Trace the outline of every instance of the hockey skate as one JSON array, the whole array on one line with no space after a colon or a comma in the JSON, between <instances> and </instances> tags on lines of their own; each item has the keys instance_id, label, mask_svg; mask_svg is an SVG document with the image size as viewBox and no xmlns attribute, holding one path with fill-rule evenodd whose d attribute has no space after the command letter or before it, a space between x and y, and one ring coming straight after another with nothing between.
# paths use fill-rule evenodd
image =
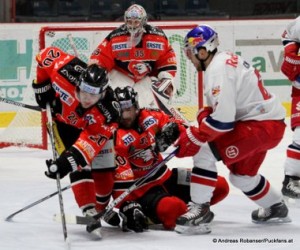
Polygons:
<instances>
[{"instance_id":1,"label":"hockey skate","mask_svg":"<svg viewBox=\"0 0 300 250\"><path fill-rule=\"evenodd\" d=\"M300 178L298 177L289 176L285 176L285 178L283 182L282 190L281 191L283 195L284 199L288 205L293 205L300 206Z\"/></svg>"},{"instance_id":2,"label":"hockey skate","mask_svg":"<svg viewBox=\"0 0 300 250\"><path fill-rule=\"evenodd\" d=\"M275 204L270 207L266 208L260 208L252 212L252 221L255 223L265 224L270 223L286 223L291 222L291 220L288 216L288 209L283 200L282 202L278 203Z\"/></svg>"},{"instance_id":3,"label":"hockey skate","mask_svg":"<svg viewBox=\"0 0 300 250\"><path fill-rule=\"evenodd\" d=\"M177 233L186 234L203 234L210 233L211 231L210 224L214 217L214 213L210 211L210 204L208 203L198 204L191 202L188 205L188 212L179 217L176 221L176 225L175 230Z\"/></svg>"},{"instance_id":4,"label":"hockey skate","mask_svg":"<svg viewBox=\"0 0 300 250\"><path fill-rule=\"evenodd\" d=\"M94 219L94 215L95 216L98 214L95 208L92 208L85 210L83 213L84 216L90 220L90 223L88 224L86 229L87 231L88 232L95 235L99 238L101 239L102 238L101 227L101 223L100 219L98 220Z\"/></svg>"}]
</instances>

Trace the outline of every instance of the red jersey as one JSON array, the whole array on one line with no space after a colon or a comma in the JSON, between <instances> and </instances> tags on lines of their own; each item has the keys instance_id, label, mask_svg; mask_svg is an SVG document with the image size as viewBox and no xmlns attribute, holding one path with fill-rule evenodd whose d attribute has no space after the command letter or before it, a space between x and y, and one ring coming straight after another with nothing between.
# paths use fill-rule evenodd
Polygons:
<instances>
[{"instance_id":1,"label":"red jersey","mask_svg":"<svg viewBox=\"0 0 300 250\"><path fill-rule=\"evenodd\" d=\"M157 77L159 72L166 71L174 77L177 69L176 64L176 58L175 53L171 46L165 33L159 28L149 25L144 26L145 31L142 36L140 43L135 46L130 46L130 34L125 25L124 24L110 33L96 49L92 54L90 58L91 61L97 61L98 64L110 71L114 69L130 77L136 82L148 75Z\"/></svg>"},{"instance_id":2,"label":"red jersey","mask_svg":"<svg viewBox=\"0 0 300 250\"><path fill-rule=\"evenodd\" d=\"M37 84L50 80L58 98L59 98L61 105L61 111L55 114L54 120L57 120L80 129L83 129L73 147L75 147L85 160L88 166L94 158L100 151L107 141L112 135L117 125L116 123L106 124L106 118L95 105L89 109L80 109L80 103L77 96L76 89L81 72L86 69L87 64L74 56L70 55L55 47L48 47L40 52L37 56L36 59L38 63L37 70Z\"/></svg>"},{"instance_id":3,"label":"red jersey","mask_svg":"<svg viewBox=\"0 0 300 250\"><path fill-rule=\"evenodd\" d=\"M139 179L144 176L153 169L153 166L162 160L162 155L153 151L153 146L155 142L155 136L158 131L161 131L162 127L168 123L175 120L163 112L159 110L145 108L140 110L135 127L130 129L118 128L115 133L115 143L116 159L118 167L115 174L115 180L113 196L116 198ZM171 175L171 171L165 165L154 175L140 187L127 196L124 200L135 200L140 197L152 187L163 184ZM178 126L183 126L180 122Z\"/></svg>"}]
</instances>

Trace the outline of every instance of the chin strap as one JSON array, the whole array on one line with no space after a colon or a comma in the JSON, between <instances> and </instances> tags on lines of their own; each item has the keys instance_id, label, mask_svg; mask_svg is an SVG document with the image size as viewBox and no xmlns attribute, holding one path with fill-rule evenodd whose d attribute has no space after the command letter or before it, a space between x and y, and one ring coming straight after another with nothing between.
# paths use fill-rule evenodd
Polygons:
<instances>
[{"instance_id":1,"label":"chin strap","mask_svg":"<svg viewBox=\"0 0 300 250\"><path fill-rule=\"evenodd\" d=\"M212 54L213 57L214 53L208 52L208 54L206 58L204 59L200 59L198 55L199 54L195 54L195 56L200 63L202 70L203 71L207 70L206 69L205 62L209 59Z\"/></svg>"}]
</instances>

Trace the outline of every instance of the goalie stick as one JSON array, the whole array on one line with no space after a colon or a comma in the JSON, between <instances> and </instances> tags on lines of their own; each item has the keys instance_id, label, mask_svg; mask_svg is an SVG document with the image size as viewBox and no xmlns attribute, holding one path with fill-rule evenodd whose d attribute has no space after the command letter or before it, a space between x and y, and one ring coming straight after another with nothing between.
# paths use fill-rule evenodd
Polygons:
<instances>
[{"instance_id":1,"label":"goalie stick","mask_svg":"<svg viewBox=\"0 0 300 250\"><path fill-rule=\"evenodd\" d=\"M0 97L0 101L5 103L8 104L14 105L20 107L30 109L35 111L39 111L39 112L43 110L38 106L35 106L26 104L19 102L15 101Z\"/></svg>"},{"instance_id":2,"label":"goalie stick","mask_svg":"<svg viewBox=\"0 0 300 250\"><path fill-rule=\"evenodd\" d=\"M87 232L91 232L95 229L94 228L99 226L99 220L104 214L109 212L110 211L124 200L125 196L126 197L137 188L139 187L143 184L150 178L158 172L162 166L163 166L170 160L174 157L177 151L176 147L172 152L161 161L156 164L155 165L152 170L148 172L145 176L139 179L131 186L127 189L119 196L110 203L109 204L106 208L106 209L97 214L98 215L93 216L94 220L90 224L89 222L86 228Z\"/></svg>"}]
</instances>

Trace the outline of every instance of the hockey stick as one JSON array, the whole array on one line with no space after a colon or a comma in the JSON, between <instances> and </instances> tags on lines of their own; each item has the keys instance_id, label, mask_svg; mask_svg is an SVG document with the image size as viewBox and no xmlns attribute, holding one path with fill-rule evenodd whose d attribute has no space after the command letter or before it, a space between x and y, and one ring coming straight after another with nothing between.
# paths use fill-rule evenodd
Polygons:
<instances>
[{"instance_id":1,"label":"hockey stick","mask_svg":"<svg viewBox=\"0 0 300 250\"><path fill-rule=\"evenodd\" d=\"M61 184L60 181L60 176L58 172L56 175L56 181L59 199L60 210L62 221L62 226L63 230L64 240L67 244L67 248L70 248L69 240L68 239L66 223L65 216L63 201ZM56 161L57 157L57 153L56 153L54 136L53 127L53 123L52 119L51 108L49 103L47 103L46 109L47 117L47 121L49 125L48 128L49 126L48 132L49 130L49 135L51 144L53 156L53 160Z\"/></svg>"},{"instance_id":2,"label":"hockey stick","mask_svg":"<svg viewBox=\"0 0 300 250\"><path fill-rule=\"evenodd\" d=\"M11 100L4 98L0 97L0 101L8 104L14 105L20 107L29 109L37 111L40 111L38 112L42 111L40 107L39 106L35 106L22 103Z\"/></svg>"},{"instance_id":3,"label":"hockey stick","mask_svg":"<svg viewBox=\"0 0 300 250\"><path fill-rule=\"evenodd\" d=\"M55 192L50 194L30 204L17 211L6 217L5 221L11 221L13 217L21 212L22 212L36 205L41 203L46 200L58 194L58 191ZM67 186L61 189L62 192L70 188L72 186L70 185L68 186Z\"/></svg>"},{"instance_id":4,"label":"hockey stick","mask_svg":"<svg viewBox=\"0 0 300 250\"><path fill-rule=\"evenodd\" d=\"M71 46L73 50L76 57L79 58L79 56L75 43L71 33L67 34L68 39Z\"/></svg>"},{"instance_id":5,"label":"hockey stick","mask_svg":"<svg viewBox=\"0 0 300 250\"><path fill-rule=\"evenodd\" d=\"M175 108L171 106L168 102L168 100L163 93L162 94L159 90L158 91L160 82L158 81L154 83L152 83L151 89L154 96L154 98L158 107L165 113L174 117L175 119L180 120L181 120L184 125L189 126L190 124L188 120Z\"/></svg>"},{"instance_id":6,"label":"hockey stick","mask_svg":"<svg viewBox=\"0 0 300 250\"><path fill-rule=\"evenodd\" d=\"M93 217L95 221L92 222L88 224L86 228L87 232L89 232L93 231L95 227L98 227L99 221L98 221L104 214L109 212L110 211L124 200L125 196L126 197L132 192L143 184L151 177L157 173L161 168L163 166L171 159L174 157L177 151L177 147L167 156L162 160L153 166L153 169L150 171L143 177L139 179L119 196L110 203L109 204L105 209Z\"/></svg>"}]
</instances>

